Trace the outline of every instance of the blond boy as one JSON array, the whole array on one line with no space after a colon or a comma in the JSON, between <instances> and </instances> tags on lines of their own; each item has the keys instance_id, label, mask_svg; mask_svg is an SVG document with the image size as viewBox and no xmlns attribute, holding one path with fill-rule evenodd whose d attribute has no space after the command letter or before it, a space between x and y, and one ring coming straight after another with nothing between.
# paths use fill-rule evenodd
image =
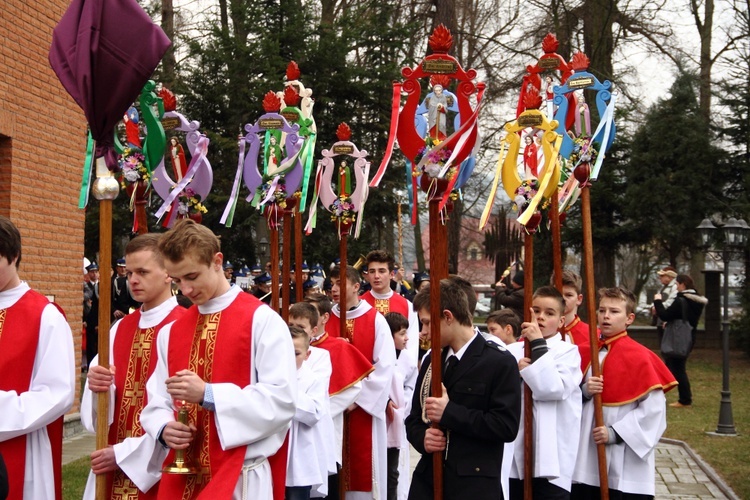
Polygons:
<instances>
[{"instance_id":1,"label":"blond boy","mask_svg":"<svg viewBox=\"0 0 750 500\"><path fill-rule=\"evenodd\" d=\"M207 498L238 498L250 491L255 499L272 499L272 471L268 459L280 450L295 412L296 378L293 344L286 325L278 314L239 287L231 287L222 270L223 257L218 238L207 228L187 219L178 222L161 240L159 246L168 274L181 290L194 304L182 318L162 329L157 340L158 363L147 385L148 403L141 416L142 425L149 434L174 450L183 449L202 473L196 476L164 474L159 487L160 498L191 497L199 492ZM175 401L187 403L190 422L187 426L175 420ZM284 462L280 471L282 478L286 470Z\"/></svg>"},{"instance_id":2,"label":"blond boy","mask_svg":"<svg viewBox=\"0 0 750 500\"><path fill-rule=\"evenodd\" d=\"M628 290L617 287L601 289L599 293L598 323L603 341L599 354L602 375L594 378L588 368L582 386L584 401L581 425L581 436L574 476L573 496L577 499L600 499L597 453L597 444L604 444L606 449L610 498L652 498L655 493L655 465L654 450L666 427L666 400L664 394L678 383L657 355L628 336L627 328L635 319L635 296ZM592 398L594 394L601 394L603 408L604 426L594 427L594 406ZM588 357L584 362L586 366L590 366Z\"/></svg>"}]
</instances>

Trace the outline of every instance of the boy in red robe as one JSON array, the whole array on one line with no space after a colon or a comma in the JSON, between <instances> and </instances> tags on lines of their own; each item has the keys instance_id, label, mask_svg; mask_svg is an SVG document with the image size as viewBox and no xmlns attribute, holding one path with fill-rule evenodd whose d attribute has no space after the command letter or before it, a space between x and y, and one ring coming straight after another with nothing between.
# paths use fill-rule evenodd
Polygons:
<instances>
[{"instance_id":1,"label":"boy in red robe","mask_svg":"<svg viewBox=\"0 0 750 500\"><path fill-rule=\"evenodd\" d=\"M362 390L355 403L350 407L349 424L350 441L349 454L349 477L344 479L347 485L347 500L358 500L380 498L378 492L385 492L387 487L387 440L385 414L396 359L394 342L385 318L367 303L359 298L359 273L352 265L346 268L346 291L343 297L340 292L340 272L337 265L331 273L332 293L335 303L326 330L330 336L340 336L341 304L346 304L345 318L348 338L373 365L375 370L362 382Z\"/></svg>"},{"instance_id":2,"label":"boy in red robe","mask_svg":"<svg viewBox=\"0 0 750 500\"><path fill-rule=\"evenodd\" d=\"M0 216L0 407L2 414L0 421L0 450L7 467L9 486L9 500L61 499L62 417L73 405L76 384L73 339L69 326L60 310L46 298L21 281L18 273L22 255L21 235L9 218Z\"/></svg>"},{"instance_id":3,"label":"boy in red robe","mask_svg":"<svg viewBox=\"0 0 750 500\"><path fill-rule=\"evenodd\" d=\"M570 498L587 500L600 498L600 488L596 445L605 444L608 473L609 498L642 500L655 496L655 449L666 427L666 392L678 385L671 373L657 355L628 336L627 328L635 319L635 296L628 290L617 287L600 290L597 318L602 337L599 353L601 376L593 377L590 371L590 354L582 361L586 368L582 389L584 400L581 422L581 436ZM595 428L593 394L601 394L604 425Z\"/></svg>"},{"instance_id":4,"label":"boy in red robe","mask_svg":"<svg viewBox=\"0 0 750 500\"><path fill-rule=\"evenodd\" d=\"M187 219L178 222L172 230L165 234L159 245L168 273L194 305L184 316L161 331L157 341L158 363L147 385L148 403L141 417L142 424L148 433L174 450L186 450L186 457L199 471L193 475L163 474L159 489L159 498L236 498L271 499L273 483L268 459L281 448L295 411L296 373L293 344L287 326L278 314L239 287L230 286L222 271L223 256L217 237L207 228ZM176 406L188 405L189 425L182 424L175 420ZM171 463L173 458L171 451L165 462Z\"/></svg>"},{"instance_id":5,"label":"boy in red robe","mask_svg":"<svg viewBox=\"0 0 750 500\"><path fill-rule=\"evenodd\" d=\"M185 309L178 306L176 298L172 296L171 282L158 249L161 234L147 233L136 237L126 245L125 267L129 290L135 299L142 304L140 308L114 324L110 332L110 358L113 362L108 369L98 365L98 356L93 359L89 369L81 406L81 419L85 429L96 433L96 393L110 392L114 418L110 425L107 448L94 451L91 456L91 469L83 499L93 499L95 495L95 474L107 474L107 489L109 498L157 499L158 483L161 476L162 463L166 455L164 448L143 431L139 417L146 404L146 384L156 365L156 339L162 327L182 317Z\"/></svg>"}]
</instances>

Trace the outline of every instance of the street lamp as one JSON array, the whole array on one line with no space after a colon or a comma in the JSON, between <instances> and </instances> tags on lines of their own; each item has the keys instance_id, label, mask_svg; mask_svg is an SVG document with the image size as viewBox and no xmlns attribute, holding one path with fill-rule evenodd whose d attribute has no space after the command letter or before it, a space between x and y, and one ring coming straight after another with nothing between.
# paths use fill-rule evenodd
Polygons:
<instances>
[{"instance_id":1,"label":"street lamp","mask_svg":"<svg viewBox=\"0 0 750 500\"><path fill-rule=\"evenodd\" d=\"M715 434L725 436L736 436L736 430L734 424L732 411L731 394L729 386L729 320L728 313L729 291L729 264L732 253L743 249L747 240L750 228L744 220L730 217L721 228L723 235L721 257L723 264L723 317L722 324L723 378L720 407L719 422ZM709 219L704 219L697 228L703 248L708 252L718 228L712 224Z\"/></svg>"},{"instance_id":2,"label":"street lamp","mask_svg":"<svg viewBox=\"0 0 750 500\"><path fill-rule=\"evenodd\" d=\"M258 242L258 251L261 261L261 267L265 270L265 265L268 259L267 258L269 247L269 243L268 239L267 239L264 234Z\"/></svg>"}]
</instances>

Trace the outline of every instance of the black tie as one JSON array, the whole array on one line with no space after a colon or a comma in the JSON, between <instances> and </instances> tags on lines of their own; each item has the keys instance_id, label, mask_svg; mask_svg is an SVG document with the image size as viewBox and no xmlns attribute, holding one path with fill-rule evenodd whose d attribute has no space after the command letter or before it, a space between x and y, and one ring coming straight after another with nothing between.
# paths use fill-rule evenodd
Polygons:
<instances>
[{"instance_id":1,"label":"black tie","mask_svg":"<svg viewBox=\"0 0 750 500\"><path fill-rule=\"evenodd\" d=\"M446 381L451 377L459 361L459 360L455 355L451 355L446 362L446 366L444 372L443 379Z\"/></svg>"}]
</instances>

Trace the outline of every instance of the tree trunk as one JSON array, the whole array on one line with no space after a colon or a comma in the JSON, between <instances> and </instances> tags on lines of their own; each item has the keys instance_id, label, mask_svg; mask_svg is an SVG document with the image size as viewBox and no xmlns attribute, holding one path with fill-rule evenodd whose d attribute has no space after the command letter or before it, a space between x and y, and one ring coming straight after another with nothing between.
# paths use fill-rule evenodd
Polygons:
<instances>
[{"instance_id":1,"label":"tree trunk","mask_svg":"<svg viewBox=\"0 0 750 500\"><path fill-rule=\"evenodd\" d=\"M227 36L229 32L229 26L227 0L219 0L221 31L224 36Z\"/></svg>"},{"instance_id":2,"label":"tree trunk","mask_svg":"<svg viewBox=\"0 0 750 500\"><path fill-rule=\"evenodd\" d=\"M433 5L435 8L435 14L433 18L433 23L432 30L433 30L442 23L449 30L455 39L457 36L457 24L455 2L454 0L432 0ZM457 44L454 42L449 53L454 56L457 54ZM428 54L431 52L428 47Z\"/></svg>"},{"instance_id":3,"label":"tree trunk","mask_svg":"<svg viewBox=\"0 0 750 500\"><path fill-rule=\"evenodd\" d=\"M711 54L711 46L714 6L714 0L705 0L704 7L704 18L701 23L698 11L698 6L695 0L692 0L691 5L696 25L700 38L700 59L699 82L699 106L701 114L705 119L707 124L710 123L711 93L711 73L713 61Z\"/></svg>"},{"instance_id":4,"label":"tree trunk","mask_svg":"<svg viewBox=\"0 0 750 500\"><path fill-rule=\"evenodd\" d=\"M463 211L463 202L458 198L454 203L453 211L449 214L447 223L448 227L448 272L451 274L459 274L459 257L461 250L461 226Z\"/></svg>"},{"instance_id":5,"label":"tree trunk","mask_svg":"<svg viewBox=\"0 0 750 500\"><path fill-rule=\"evenodd\" d=\"M162 74L161 79L165 87L172 88L175 81L175 71L176 67L175 52L175 48L174 15L173 0L162 0L161 27L164 32L173 43L167 50L162 60Z\"/></svg>"}]
</instances>

